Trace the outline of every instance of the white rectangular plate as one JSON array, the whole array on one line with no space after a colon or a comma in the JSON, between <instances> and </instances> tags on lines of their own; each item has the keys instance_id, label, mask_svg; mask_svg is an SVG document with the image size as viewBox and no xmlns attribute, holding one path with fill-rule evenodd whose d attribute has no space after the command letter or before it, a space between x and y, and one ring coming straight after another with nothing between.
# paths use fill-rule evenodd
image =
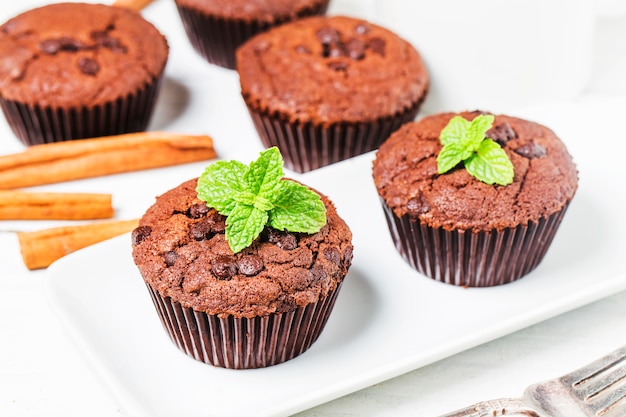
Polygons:
<instances>
[{"instance_id":1,"label":"white rectangular plate","mask_svg":"<svg viewBox=\"0 0 626 417\"><path fill-rule=\"evenodd\" d=\"M49 268L48 297L85 355L111 389L127 415L151 417L179 415L194 416L264 416L289 415L419 367L593 301L626 288L626 278L622 261L626 250L623 210L626 206L623 163L625 149L622 122L625 100L601 100L531 109L516 114L545 124L562 136L580 169L580 188L543 263L535 271L515 283L495 288L467 289L437 283L415 272L399 257L392 244L370 174L372 153L307 174L294 176L330 196L354 233L354 262L325 331L308 352L286 363L263 369L238 371L215 368L188 358L173 345L162 328L142 280L131 259L130 237L125 235L69 255ZM152 171L124 178L125 188L139 192L156 174Z\"/></svg>"}]
</instances>

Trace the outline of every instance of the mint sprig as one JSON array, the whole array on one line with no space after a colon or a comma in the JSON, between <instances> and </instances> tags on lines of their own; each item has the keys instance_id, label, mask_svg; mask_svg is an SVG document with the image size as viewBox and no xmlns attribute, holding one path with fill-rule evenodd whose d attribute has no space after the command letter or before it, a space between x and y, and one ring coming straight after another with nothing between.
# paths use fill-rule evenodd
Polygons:
<instances>
[{"instance_id":1,"label":"mint sprig","mask_svg":"<svg viewBox=\"0 0 626 417\"><path fill-rule=\"evenodd\" d=\"M223 215L227 216L225 236L233 253L239 252L250 245L268 225L277 230L311 234L319 231L326 223L326 209L319 195L308 188L294 181L283 179L283 162L281 154L275 146L262 152L257 160L251 162L249 166L237 161L218 161L208 166L198 180L196 190L200 199Z\"/></svg>"},{"instance_id":2,"label":"mint sprig","mask_svg":"<svg viewBox=\"0 0 626 417\"><path fill-rule=\"evenodd\" d=\"M498 143L486 137L486 132L492 127L494 120L494 115L480 115L470 121L460 116L454 116L440 134L440 140L443 146L437 158L438 168L438 173L442 174L448 172L462 162L470 175L487 184L507 185L513 183L514 169L508 156Z\"/></svg>"}]
</instances>

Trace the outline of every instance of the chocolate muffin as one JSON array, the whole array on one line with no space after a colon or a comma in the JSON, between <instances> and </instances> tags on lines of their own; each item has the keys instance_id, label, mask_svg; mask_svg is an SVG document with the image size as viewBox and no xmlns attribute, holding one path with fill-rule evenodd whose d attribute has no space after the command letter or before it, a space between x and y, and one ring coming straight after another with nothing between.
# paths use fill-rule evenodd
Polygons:
<instances>
[{"instance_id":1,"label":"chocolate muffin","mask_svg":"<svg viewBox=\"0 0 626 417\"><path fill-rule=\"evenodd\" d=\"M278 146L284 156L286 167L299 172L305 172L343 160L375 149L395 130L403 123L414 120L428 91L429 77L420 55L408 42L386 29L362 20L341 16L307 18L286 24L259 35L244 44L237 52L237 69L240 76L241 92L264 146Z\"/></svg>"},{"instance_id":2,"label":"chocolate muffin","mask_svg":"<svg viewBox=\"0 0 626 417\"><path fill-rule=\"evenodd\" d=\"M147 127L154 107L169 52L167 42L154 26L135 12L123 8L96 4L72 3L57 3L29 10L9 20L0 27L0 105L14 133L26 145L38 144L73 139L95 137L141 131Z\"/></svg>"},{"instance_id":3,"label":"chocolate muffin","mask_svg":"<svg viewBox=\"0 0 626 417\"><path fill-rule=\"evenodd\" d=\"M492 126L485 136L500 144L513 166L513 180L509 185L488 184L475 178L461 164L445 174L438 173L437 158L441 151L440 133L456 113L443 113L426 117L416 122L406 124L396 132L379 148L373 163L373 178L380 197L394 244L402 257L421 273L439 281L461 286L492 286L511 282L529 273L543 260L577 188L578 176L576 167L564 144L550 129L537 123L503 115L496 115ZM480 112L461 113L461 117L472 121Z\"/></svg>"},{"instance_id":4,"label":"chocolate muffin","mask_svg":"<svg viewBox=\"0 0 626 417\"><path fill-rule=\"evenodd\" d=\"M328 199L322 196L327 222L319 232L312 234L284 232L267 227L249 247L234 255L225 238L225 218L198 198L196 178L188 181L158 197L154 205L149 208L132 234L134 260L145 281L162 322L174 343L190 357L216 366L239 369L265 367L283 362L303 353L316 341L327 321L352 260L351 232Z\"/></svg>"},{"instance_id":5,"label":"chocolate muffin","mask_svg":"<svg viewBox=\"0 0 626 417\"><path fill-rule=\"evenodd\" d=\"M187 35L194 49L209 62L230 69L235 69L235 50L247 40L255 35L275 26L304 17L325 14L330 0L176 0L176 4Z\"/></svg>"}]
</instances>

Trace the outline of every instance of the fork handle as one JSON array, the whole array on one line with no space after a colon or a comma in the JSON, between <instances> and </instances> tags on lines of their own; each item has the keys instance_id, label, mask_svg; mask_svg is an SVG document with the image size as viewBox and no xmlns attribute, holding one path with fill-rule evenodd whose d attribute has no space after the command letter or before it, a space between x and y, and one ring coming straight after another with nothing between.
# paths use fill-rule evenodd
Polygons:
<instances>
[{"instance_id":1,"label":"fork handle","mask_svg":"<svg viewBox=\"0 0 626 417\"><path fill-rule=\"evenodd\" d=\"M504 399L500 399L480 402L466 408L455 411L451 413L440 416L441 417L497 417L514 414L514 415L519 414L530 417L544 417L530 406L522 399L502 398Z\"/></svg>"}]
</instances>

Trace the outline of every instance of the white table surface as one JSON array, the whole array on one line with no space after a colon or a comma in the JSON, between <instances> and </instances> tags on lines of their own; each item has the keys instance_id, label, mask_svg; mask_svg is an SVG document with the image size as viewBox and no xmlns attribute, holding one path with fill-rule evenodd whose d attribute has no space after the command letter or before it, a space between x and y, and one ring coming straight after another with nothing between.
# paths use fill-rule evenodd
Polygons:
<instances>
[{"instance_id":1,"label":"white table surface","mask_svg":"<svg viewBox=\"0 0 626 417\"><path fill-rule=\"evenodd\" d=\"M529 384L564 374L626 343L626 293L618 293L609 297L392 379L302 412L299 416L435 416L481 400L519 396ZM49 306L45 296L46 271L27 271L22 263L15 234L0 232L0 335L0 416L126 416L70 340ZM597 23L592 80L581 99L599 97L626 97L626 15L614 15L602 10ZM167 35L172 49L189 50L176 12L169 0L157 0L142 13ZM330 11L370 17L369 3L356 0L335 0ZM16 152L23 149L2 118L0 122L0 154ZM0 22L20 12L45 3L36 0L2 2ZM45 222L0 222L0 230L32 230L48 226ZM173 53L167 71L192 67L207 68L208 64L196 57L185 63L176 62L177 54ZM170 115L178 104L159 100L157 115ZM192 112L165 127L180 131L185 131L185 117L195 117ZM184 83L189 80L182 76L164 85L164 89L175 89L177 82ZM188 100L206 100L193 105L219 107L206 101L211 98L192 96ZM228 145L216 143L218 151L229 152ZM161 117L151 128L165 128ZM131 208L125 214L135 214Z\"/></svg>"}]
</instances>

